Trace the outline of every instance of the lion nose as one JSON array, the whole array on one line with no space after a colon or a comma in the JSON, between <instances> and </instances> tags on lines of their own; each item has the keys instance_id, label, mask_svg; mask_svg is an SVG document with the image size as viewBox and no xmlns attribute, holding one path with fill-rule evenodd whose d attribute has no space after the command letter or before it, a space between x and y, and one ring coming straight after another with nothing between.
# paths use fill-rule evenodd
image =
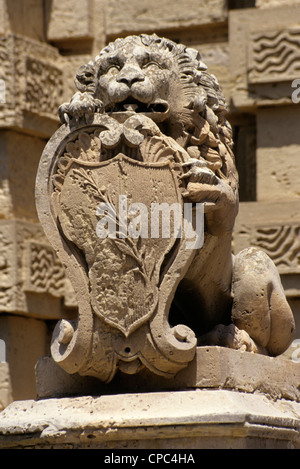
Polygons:
<instances>
[{"instance_id":1,"label":"lion nose","mask_svg":"<svg viewBox=\"0 0 300 469\"><path fill-rule=\"evenodd\" d=\"M130 88L134 83L144 81L145 78L143 73L141 69L137 67L131 66L125 66L120 72L116 78L117 82L126 84Z\"/></svg>"}]
</instances>

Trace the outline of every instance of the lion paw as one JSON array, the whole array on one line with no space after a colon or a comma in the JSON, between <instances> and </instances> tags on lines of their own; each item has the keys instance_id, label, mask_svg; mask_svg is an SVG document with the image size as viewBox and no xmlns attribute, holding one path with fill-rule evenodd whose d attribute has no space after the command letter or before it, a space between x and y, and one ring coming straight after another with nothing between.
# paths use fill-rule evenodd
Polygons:
<instances>
[{"instance_id":1,"label":"lion paw","mask_svg":"<svg viewBox=\"0 0 300 469\"><path fill-rule=\"evenodd\" d=\"M185 179L188 178L190 182L198 183L217 184L217 178L212 170L209 169L206 161L202 159L191 158L182 164L183 167L189 167L189 169L186 173L181 176L181 179Z\"/></svg>"},{"instance_id":2,"label":"lion paw","mask_svg":"<svg viewBox=\"0 0 300 469\"><path fill-rule=\"evenodd\" d=\"M210 332L202 336L198 340L198 345L216 345L231 348L236 350L245 351L256 353L259 351L257 346L246 331L238 329L233 323L227 326L220 324L213 328Z\"/></svg>"},{"instance_id":3,"label":"lion paw","mask_svg":"<svg viewBox=\"0 0 300 469\"><path fill-rule=\"evenodd\" d=\"M99 112L102 108L102 104L100 100L94 98L88 93L77 92L71 99L70 103L65 103L60 106L58 111L60 119L62 123L68 123L70 119L74 118L78 122L80 118L84 117L87 122L90 117L97 111Z\"/></svg>"}]
</instances>

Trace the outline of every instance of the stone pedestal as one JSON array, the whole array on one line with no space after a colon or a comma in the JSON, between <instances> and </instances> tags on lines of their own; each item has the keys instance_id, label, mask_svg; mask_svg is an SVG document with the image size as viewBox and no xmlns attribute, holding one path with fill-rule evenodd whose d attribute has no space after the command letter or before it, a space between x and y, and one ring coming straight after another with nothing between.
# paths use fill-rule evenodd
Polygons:
<instances>
[{"instance_id":1,"label":"stone pedestal","mask_svg":"<svg viewBox=\"0 0 300 469\"><path fill-rule=\"evenodd\" d=\"M240 393L226 390L208 390L198 389L186 391L149 393L120 394L97 397L88 396L75 398L52 399L37 401L16 401L3 412L0 427L0 448L20 448L33 447L43 449L133 449L235 449L300 448L299 430L300 424L300 405L286 400L274 402L259 394Z\"/></svg>"},{"instance_id":2,"label":"stone pedestal","mask_svg":"<svg viewBox=\"0 0 300 469\"><path fill-rule=\"evenodd\" d=\"M140 449L168 450L209 449L257 449L278 448L285 449L300 448L300 365L284 358L274 358L218 347L200 347L194 360L187 369L179 373L175 379L170 381L156 377L154 381L142 374L134 376L117 375L112 383L105 385L89 378L67 375L54 364L51 359L44 359L39 362L36 369L39 398L35 400L16 401L8 406L1 414L0 433L0 448L42 448L66 449L81 448L114 450L119 449L135 450ZM44 385L48 382L48 392ZM69 396L59 398L64 393ZM147 390L139 393L139 389Z\"/></svg>"}]
</instances>

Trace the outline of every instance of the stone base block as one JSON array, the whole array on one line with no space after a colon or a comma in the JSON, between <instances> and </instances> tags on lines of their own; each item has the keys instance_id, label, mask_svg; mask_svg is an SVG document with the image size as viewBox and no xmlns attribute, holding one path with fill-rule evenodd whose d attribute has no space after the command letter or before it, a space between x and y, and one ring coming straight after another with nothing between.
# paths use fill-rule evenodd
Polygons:
<instances>
[{"instance_id":1,"label":"stone base block","mask_svg":"<svg viewBox=\"0 0 300 469\"><path fill-rule=\"evenodd\" d=\"M38 399L70 396L110 394L136 392L170 391L188 389L225 389L250 393L260 392L274 399L286 399L300 402L300 364L284 357L273 358L248 352L243 352L223 347L209 346L197 348L196 356L189 366L180 372L172 379L167 379L151 373L146 369L135 375L129 375L119 372L111 382L107 384L101 382L94 377L81 376L77 374L69 375L49 357L41 357L36 366L36 386Z\"/></svg>"},{"instance_id":2,"label":"stone base block","mask_svg":"<svg viewBox=\"0 0 300 469\"><path fill-rule=\"evenodd\" d=\"M34 366L39 356L46 353L48 341L48 336L46 323L37 319L13 315L0 314L0 338L5 345L7 363L0 363L0 393L1 391L1 368L7 376L10 382L10 390L12 398L6 405L13 400L24 399L31 399L35 397L36 393ZM7 389L7 383L4 388Z\"/></svg>"},{"instance_id":3,"label":"stone base block","mask_svg":"<svg viewBox=\"0 0 300 469\"><path fill-rule=\"evenodd\" d=\"M128 450L145 449L171 450L204 449L285 449L300 448L300 404L286 400L273 401L260 394L253 394L224 390L198 390L166 392L106 395L98 397L87 396L74 398L48 399L37 401L15 401L1 413L0 432L0 448L75 449L124 449Z\"/></svg>"}]
</instances>

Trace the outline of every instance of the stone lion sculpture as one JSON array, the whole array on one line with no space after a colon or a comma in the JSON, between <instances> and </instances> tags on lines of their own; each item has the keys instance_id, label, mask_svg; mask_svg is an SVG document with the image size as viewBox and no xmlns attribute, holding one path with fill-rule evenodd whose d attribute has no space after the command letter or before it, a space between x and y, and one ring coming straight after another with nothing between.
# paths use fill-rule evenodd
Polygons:
<instances>
[{"instance_id":1,"label":"stone lion sculpture","mask_svg":"<svg viewBox=\"0 0 300 469\"><path fill-rule=\"evenodd\" d=\"M58 109L62 123L88 121L96 114L113 116L118 115L120 121L122 114L139 118L139 132L164 142L171 149L181 168L181 195L184 201L204 204L205 232L203 245L194 255L193 259L176 289L170 307L168 319L171 325L184 324L195 333L199 345L217 345L275 356L283 353L292 341L294 329L294 319L286 299L275 265L265 253L255 248L246 249L236 255L232 256L232 235L235 219L238 212L238 177L234 161L232 131L226 117L226 102L216 78L208 72L197 51L155 35L139 35L116 40L103 49L95 60L79 69L75 81L78 90L69 103L64 104ZM142 145L138 157L143 158Z\"/></svg>"}]
</instances>

